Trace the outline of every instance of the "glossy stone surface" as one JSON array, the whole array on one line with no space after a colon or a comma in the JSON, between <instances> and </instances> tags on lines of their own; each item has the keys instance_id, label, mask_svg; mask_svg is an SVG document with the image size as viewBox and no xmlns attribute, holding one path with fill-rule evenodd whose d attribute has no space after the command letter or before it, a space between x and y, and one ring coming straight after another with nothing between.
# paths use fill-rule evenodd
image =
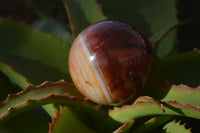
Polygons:
<instances>
[{"instance_id":1,"label":"glossy stone surface","mask_svg":"<svg viewBox=\"0 0 200 133\"><path fill-rule=\"evenodd\" d=\"M75 40L71 48L69 58L69 68L72 79L74 83L81 93L93 101L100 104L111 104L120 103L132 99L140 93L143 89L149 77L150 77L154 61L154 56L152 48L149 42L143 34L139 30L132 26L116 21L103 21L87 27L84 31L83 30Z\"/></svg>"}]
</instances>

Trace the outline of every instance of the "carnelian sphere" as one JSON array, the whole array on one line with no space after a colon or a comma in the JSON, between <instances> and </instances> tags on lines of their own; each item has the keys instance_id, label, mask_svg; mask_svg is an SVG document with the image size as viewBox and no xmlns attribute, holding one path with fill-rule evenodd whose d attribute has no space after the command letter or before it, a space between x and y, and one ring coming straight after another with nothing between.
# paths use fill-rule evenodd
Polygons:
<instances>
[{"instance_id":1,"label":"carnelian sphere","mask_svg":"<svg viewBox=\"0 0 200 133\"><path fill-rule=\"evenodd\" d=\"M124 23L117 21L102 21L92 25L88 27L79 34L75 40L70 50L69 59L69 68L72 79L75 85L83 95L87 97L93 101L97 103L107 105L120 103L132 99L138 95L143 89L145 85L151 74L154 60L154 56L153 52L152 47L148 40L139 30L134 27Z\"/></svg>"}]
</instances>

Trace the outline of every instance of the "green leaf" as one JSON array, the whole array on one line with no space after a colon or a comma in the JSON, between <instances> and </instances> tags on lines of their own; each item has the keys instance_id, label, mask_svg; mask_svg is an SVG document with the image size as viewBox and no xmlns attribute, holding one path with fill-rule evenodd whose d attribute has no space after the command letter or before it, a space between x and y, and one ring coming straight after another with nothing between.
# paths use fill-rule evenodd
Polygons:
<instances>
[{"instance_id":1,"label":"green leaf","mask_svg":"<svg viewBox=\"0 0 200 133\"><path fill-rule=\"evenodd\" d=\"M102 6L104 13L105 14L110 18L108 19L114 19L124 21L137 27L142 30L142 31L149 39L152 44L152 45L159 39L162 34L166 32L169 28L170 27L178 23L178 21L176 17L176 1L172 0L163 1L157 0L150 0L152 1L146 0L128 0L124 1L120 0L98 0L99 2ZM163 57L168 55L174 52L176 37L176 29L175 29L166 36L157 46L155 52L159 57Z\"/></svg>"},{"instance_id":2,"label":"green leaf","mask_svg":"<svg viewBox=\"0 0 200 133\"><path fill-rule=\"evenodd\" d=\"M8 77L11 82L17 85L23 89L24 89L28 86L33 84L29 82L31 81L29 81L19 73L11 67L4 63L0 61L0 71L1 71ZM0 90L2 90L3 90L4 94L6 92L6 94L0 96L3 97L7 97L8 93L7 93L8 91L11 95L11 93L15 93L18 91L13 89L17 89L16 88L12 88L14 87L10 85L9 87L5 86L4 86L6 81L5 81L1 83L0 86L1 89ZM51 105L44 105L43 108L47 111L50 116L54 116L54 112L56 111L54 107ZM1 102L3 100L2 98ZM2 91L1 92L2 95ZM19 91L19 88L18 90Z\"/></svg>"},{"instance_id":3,"label":"green leaf","mask_svg":"<svg viewBox=\"0 0 200 133\"><path fill-rule=\"evenodd\" d=\"M0 116L1 122L2 122L18 114L31 109L42 105L51 103L55 104L64 105L69 107L73 109L76 114L77 115L85 122L96 130L102 132L111 132L118 128L122 123L116 121L109 117L105 108L98 105L94 104L86 98L81 98L82 96L76 89L73 85L70 84L63 81L59 81L54 83L46 82L39 86L26 88L25 90L14 95L9 95L7 99L2 103L0 103Z\"/></svg>"},{"instance_id":4,"label":"green leaf","mask_svg":"<svg viewBox=\"0 0 200 133\"><path fill-rule=\"evenodd\" d=\"M158 115L177 115L195 118L198 119L200 119L200 107L192 105L193 104L182 104L175 101L173 101L159 102L152 98L147 96L143 96L138 98L133 105L125 105L121 108L120 109L112 110L109 112L109 116L115 120L121 122L125 122L130 120L134 120L142 117Z\"/></svg>"},{"instance_id":5,"label":"green leaf","mask_svg":"<svg viewBox=\"0 0 200 133\"><path fill-rule=\"evenodd\" d=\"M4 73L8 78L16 84L23 89L24 89L28 86L32 85L32 83L30 83L30 81L17 72L12 68L6 64L0 61L0 71ZM3 87L2 85L1 87Z\"/></svg>"},{"instance_id":6,"label":"green leaf","mask_svg":"<svg viewBox=\"0 0 200 133\"><path fill-rule=\"evenodd\" d=\"M48 124L51 120L45 113L40 110L42 109L33 109L35 110L30 110L21 114L8 120L3 123L0 124L0 132L3 133L27 133L27 130L30 133L47 133L49 128Z\"/></svg>"},{"instance_id":7,"label":"green leaf","mask_svg":"<svg viewBox=\"0 0 200 133\"><path fill-rule=\"evenodd\" d=\"M169 83L167 83L163 85L152 85L148 87L147 88L143 95L147 95L151 97L153 97L162 101L168 101L173 100L184 104L188 104L189 103L198 106L200 106L200 100L199 102L200 92L200 86L196 88L192 88L186 85L181 84L179 85L173 85Z\"/></svg>"},{"instance_id":8,"label":"green leaf","mask_svg":"<svg viewBox=\"0 0 200 133\"><path fill-rule=\"evenodd\" d=\"M96 132L86 126L84 122L79 118L77 114L75 114L73 110L71 108L65 107L60 109L62 110L58 113L56 113L56 117L54 118L53 119L52 124L50 124L50 126L49 133L81 133L79 132L84 133L94 133Z\"/></svg>"},{"instance_id":9,"label":"green leaf","mask_svg":"<svg viewBox=\"0 0 200 133\"><path fill-rule=\"evenodd\" d=\"M106 18L103 14L100 7L99 6L96 2L95 0L64 0L64 4L67 12L68 13L68 17L71 25L74 36L75 37L84 29L88 26L96 22L103 20L107 19Z\"/></svg>"},{"instance_id":10,"label":"green leaf","mask_svg":"<svg viewBox=\"0 0 200 133\"><path fill-rule=\"evenodd\" d=\"M158 0L150 0L152 1L146 0L129 0L125 1L117 0L112 0L106 1L102 0L98 0L98 1L102 6L104 13L111 19L115 19L125 21L136 26L142 30L145 35L149 38L151 37L153 43L154 41L153 40L155 40L170 26L176 23L177 23L176 14L175 1L173 0L162 1Z\"/></svg>"},{"instance_id":11,"label":"green leaf","mask_svg":"<svg viewBox=\"0 0 200 133\"><path fill-rule=\"evenodd\" d=\"M134 122L135 121L131 120L127 122L120 127L116 130L112 133L129 133L131 128L134 123Z\"/></svg>"},{"instance_id":12,"label":"green leaf","mask_svg":"<svg viewBox=\"0 0 200 133\"><path fill-rule=\"evenodd\" d=\"M34 10L35 15L37 16L37 20L34 20L31 24L32 27L40 27L40 29L44 32L49 33L53 33L55 37L58 37L65 41L69 42L71 44L73 40L72 34L71 33L69 27L70 26L67 19L64 6L63 5L63 1L61 0L55 0L50 2L48 1L33 0L29 0L30 5Z\"/></svg>"},{"instance_id":13,"label":"green leaf","mask_svg":"<svg viewBox=\"0 0 200 133\"><path fill-rule=\"evenodd\" d=\"M1 101L5 100L8 94L12 93L16 93L16 88L14 86L5 75L1 72L0 73L0 101Z\"/></svg>"},{"instance_id":14,"label":"green leaf","mask_svg":"<svg viewBox=\"0 0 200 133\"><path fill-rule=\"evenodd\" d=\"M55 20L51 18L43 18L43 19L36 21L31 25L34 27L38 27L43 31L47 33L53 33L54 36L62 39L63 41L68 42L71 44L72 44L73 40L72 34L68 31L67 32L67 27L65 25L67 24L60 23Z\"/></svg>"},{"instance_id":15,"label":"green leaf","mask_svg":"<svg viewBox=\"0 0 200 133\"><path fill-rule=\"evenodd\" d=\"M14 118L9 120L2 124L0 124L0 132L3 133L17 133L15 132L26 133L28 130L30 133L41 132L39 133L44 133L48 131L48 124L50 120L46 118L48 118L47 114L45 114L45 112L40 109L36 109L38 110L31 110L24 113ZM11 77L10 81L1 71L0 74L0 101L1 101L5 100L8 94L15 93L18 91L20 91L19 87L14 84L13 83L13 78L14 80L16 75L16 80L20 82L17 82L22 85L22 87L24 82L26 85L25 78L20 75L16 72L11 68L2 62L0 62L0 68L5 74L8 73L10 74L6 74L11 76ZM20 125L24 124L23 125L23 126ZM33 128L36 127L38 128Z\"/></svg>"},{"instance_id":16,"label":"green leaf","mask_svg":"<svg viewBox=\"0 0 200 133\"><path fill-rule=\"evenodd\" d=\"M157 84L161 84L167 80L171 83L174 84L184 84L188 85L192 87L196 87L196 86L200 85L200 74L199 76L200 70L200 51L196 49L195 50L187 53L183 53L175 54L172 56L168 58L162 58L156 59L155 63L155 67L152 78L152 81Z\"/></svg>"},{"instance_id":17,"label":"green leaf","mask_svg":"<svg viewBox=\"0 0 200 133\"><path fill-rule=\"evenodd\" d=\"M64 79L71 83L71 80L68 69L68 55L70 47L69 43L64 42L60 39L58 39L49 34L43 33L38 29L34 29L22 23L16 23L10 20L11 19L6 19L0 18L0 58L5 62L16 69L16 70L29 79L32 83L37 84L47 80L50 81L57 81L61 79Z\"/></svg>"},{"instance_id":18,"label":"green leaf","mask_svg":"<svg viewBox=\"0 0 200 133\"><path fill-rule=\"evenodd\" d=\"M0 118L1 120L8 119L13 116L21 112L32 109L33 108L38 107L44 104L53 103L67 103L72 104L75 102L76 104L76 99L78 100L78 102L82 100L84 101L84 99L80 98L74 98L72 97L75 96L81 97L82 95L78 92L74 86L70 84L63 81L60 81L55 83L45 82L41 85L36 87L30 86L28 87L23 91L13 95L9 95L7 99L2 103L0 103ZM57 98L57 95L60 95L60 97L58 96ZM73 102L72 98L73 99L75 100Z\"/></svg>"},{"instance_id":19,"label":"green leaf","mask_svg":"<svg viewBox=\"0 0 200 133\"><path fill-rule=\"evenodd\" d=\"M163 130L168 133L191 133L191 129L186 129L184 124L182 125L181 126L180 121L178 122L172 121L170 122L163 127Z\"/></svg>"},{"instance_id":20,"label":"green leaf","mask_svg":"<svg viewBox=\"0 0 200 133\"><path fill-rule=\"evenodd\" d=\"M156 132L157 129L163 127L163 126L174 118L174 116L157 116L155 117L154 117L144 123L136 128L133 132L136 133L145 133Z\"/></svg>"},{"instance_id":21,"label":"green leaf","mask_svg":"<svg viewBox=\"0 0 200 133\"><path fill-rule=\"evenodd\" d=\"M165 31L162 35L161 33L161 37L158 37L156 41L155 39L153 46L154 46L154 51L156 56L161 57L166 57L171 55L176 51L177 45L176 47L177 40L176 36L177 32L177 26L176 28L170 29L171 28L165 30L171 30L169 31ZM165 33L166 32L168 33Z\"/></svg>"}]
</instances>

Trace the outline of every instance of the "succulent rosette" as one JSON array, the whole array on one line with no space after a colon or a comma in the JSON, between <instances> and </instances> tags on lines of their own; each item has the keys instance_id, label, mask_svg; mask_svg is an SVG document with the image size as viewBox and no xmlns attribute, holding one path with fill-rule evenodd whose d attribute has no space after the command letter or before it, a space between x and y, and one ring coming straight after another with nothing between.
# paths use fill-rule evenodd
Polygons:
<instances>
[{"instance_id":1,"label":"succulent rosette","mask_svg":"<svg viewBox=\"0 0 200 133\"><path fill-rule=\"evenodd\" d=\"M6 1L0 3L0 102L0 133L87 133L161 133L184 133L199 132L200 108L200 68L200 52L198 42L198 29L195 24L199 25L196 20L197 16L192 15L193 8L196 12L196 5L192 6L191 10L188 10L192 1L188 1L189 4L185 4L187 10L192 12L191 19L187 19L184 15L183 9L184 2L181 0L176 1L172 0L165 1L157 0L144 0L140 1L136 0L129 0L125 1L119 0L65 0L61 1L33 1L29 2L25 1L16 2L14 6ZM190 30L190 26L195 27Z\"/></svg>"}]
</instances>

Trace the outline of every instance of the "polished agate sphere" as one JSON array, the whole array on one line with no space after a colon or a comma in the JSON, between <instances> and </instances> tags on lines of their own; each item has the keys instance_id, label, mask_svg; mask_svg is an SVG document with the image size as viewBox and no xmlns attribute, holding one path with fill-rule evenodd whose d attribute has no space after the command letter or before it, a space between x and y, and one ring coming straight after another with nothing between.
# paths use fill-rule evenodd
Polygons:
<instances>
[{"instance_id":1,"label":"polished agate sphere","mask_svg":"<svg viewBox=\"0 0 200 133\"><path fill-rule=\"evenodd\" d=\"M122 103L130 100L138 96L143 89L145 85L151 74L154 60L154 56L151 44L149 42L145 36L137 29L134 27L124 23L116 21L102 21L92 25L88 27L79 34L75 40L71 48L69 56L69 68L72 79L75 85L83 95L87 97L93 101L97 103L106 105Z\"/></svg>"}]
</instances>

